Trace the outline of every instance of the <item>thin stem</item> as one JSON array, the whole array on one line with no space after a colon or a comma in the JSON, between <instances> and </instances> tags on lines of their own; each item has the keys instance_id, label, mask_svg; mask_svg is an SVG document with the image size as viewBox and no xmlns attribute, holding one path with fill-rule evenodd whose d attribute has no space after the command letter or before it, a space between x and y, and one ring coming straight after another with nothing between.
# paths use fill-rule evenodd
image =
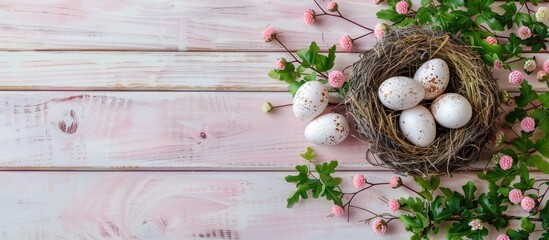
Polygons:
<instances>
[{"instance_id":1,"label":"thin stem","mask_svg":"<svg viewBox=\"0 0 549 240\"><path fill-rule=\"evenodd\" d=\"M301 64L301 60L300 62L291 51L276 37L274 39L290 54L295 61Z\"/></svg>"},{"instance_id":2,"label":"thin stem","mask_svg":"<svg viewBox=\"0 0 549 240\"><path fill-rule=\"evenodd\" d=\"M299 60L298 60L296 56L277 38L275 37L274 39L291 55L294 60L300 64L303 63ZM313 66L309 66L309 68L316 72L323 77L327 79L328 79L328 76L325 74L319 71L315 68Z\"/></svg>"},{"instance_id":3,"label":"thin stem","mask_svg":"<svg viewBox=\"0 0 549 240\"><path fill-rule=\"evenodd\" d=\"M420 193L408 186L404 184L402 184L402 186L415 193L423 198L424 198Z\"/></svg>"},{"instance_id":4,"label":"thin stem","mask_svg":"<svg viewBox=\"0 0 549 240\"><path fill-rule=\"evenodd\" d=\"M365 34L364 34L358 37L352 39L352 41L355 41L362 38L372 34L374 32L370 32Z\"/></svg>"},{"instance_id":5,"label":"thin stem","mask_svg":"<svg viewBox=\"0 0 549 240\"><path fill-rule=\"evenodd\" d=\"M321 11L325 14L327 14L327 13L319 4L316 0L314 0L315 3Z\"/></svg>"}]
</instances>

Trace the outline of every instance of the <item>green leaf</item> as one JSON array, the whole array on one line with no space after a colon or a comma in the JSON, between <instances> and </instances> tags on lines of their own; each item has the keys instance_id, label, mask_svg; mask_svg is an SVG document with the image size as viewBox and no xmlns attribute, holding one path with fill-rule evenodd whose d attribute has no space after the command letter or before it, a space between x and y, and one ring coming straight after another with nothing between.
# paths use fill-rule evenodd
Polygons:
<instances>
[{"instance_id":1,"label":"green leaf","mask_svg":"<svg viewBox=\"0 0 549 240\"><path fill-rule=\"evenodd\" d=\"M453 9L464 6L464 0L447 0L446 3L449 7Z\"/></svg>"},{"instance_id":2,"label":"green leaf","mask_svg":"<svg viewBox=\"0 0 549 240\"><path fill-rule=\"evenodd\" d=\"M548 230L549 228L549 200L547 200L545 204L545 207L541 210L540 211L539 217L540 217L542 223L542 227L544 230Z\"/></svg>"},{"instance_id":3,"label":"green leaf","mask_svg":"<svg viewBox=\"0 0 549 240\"><path fill-rule=\"evenodd\" d=\"M307 59L307 57L308 49L303 49L296 52L296 53L301 60L301 66L305 68L308 68L310 65Z\"/></svg>"},{"instance_id":4,"label":"green leaf","mask_svg":"<svg viewBox=\"0 0 549 240\"><path fill-rule=\"evenodd\" d=\"M403 20L405 17L405 15L398 14L395 9L389 8L391 9L384 9L377 12L376 15L378 19L391 21L393 22L397 22Z\"/></svg>"},{"instance_id":5,"label":"green leaf","mask_svg":"<svg viewBox=\"0 0 549 240\"><path fill-rule=\"evenodd\" d=\"M424 198L429 201L432 201L433 198L430 192L426 190L424 191L419 192L420 195Z\"/></svg>"},{"instance_id":6,"label":"green leaf","mask_svg":"<svg viewBox=\"0 0 549 240\"><path fill-rule=\"evenodd\" d=\"M538 99L538 95L534 90L533 92L532 86L527 82L529 81L523 81L520 88L520 96L517 97L517 106L520 107L525 107L534 100Z\"/></svg>"},{"instance_id":7,"label":"green leaf","mask_svg":"<svg viewBox=\"0 0 549 240\"><path fill-rule=\"evenodd\" d=\"M535 225L526 217L522 217L521 220L521 228L526 231L526 232L531 233L535 230Z\"/></svg>"},{"instance_id":8,"label":"green leaf","mask_svg":"<svg viewBox=\"0 0 549 240\"><path fill-rule=\"evenodd\" d=\"M522 230L518 231L510 229L505 233L510 237L511 240L523 240L528 239L529 235L526 231Z\"/></svg>"},{"instance_id":9,"label":"green leaf","mask_svg":"<svg viewBox=\"0 0 549 240\"><path fill-rule=\"evenodd\" d=\"M303 79L307 81L312 81L316 80L317 75L316 72L313 72L307 75L305 75Z\"/></svg>"},{"instance_id":10,"label":"green leaf","mask_svg":"<svg viewBox=\"0 0 549 240\"><path fill-rule=\"evenodd\" d=\"M335 64L336 54L335 56L336 50L336 45L334 45L327 51L329 51L328 56L326 62L326 71L327 71L333 68Z\"/></svg>"},{"instance_id":11,"label":"green leaf","mask_svg":"<svg viewBox=\"0 0 549 240\"><path fill-rule=\"evenodd\" d=\"M527 116L527 114L525 110L521 108L515 108L515 109L507 114L505 118L507 122L513 123L517 121L518 120L520 120Z\"/></svg>"},{"instance_id":12,"label":"green leaf","mask_svg":"<svg viewBox=\"0 0 549 240\"><path fill-rule=\"evenodd\" d=\"M422 226L422 224L417 222L416 222L414 218L408 215L400 215L399 220L406 226L408 226L418 228Z\"/></svg>"},{"instance_id":13,"label":"green leaf","mask_svg":"<svg viewBox=\"0 0 549 240\"><path fill-rule=\"evenodd\" d=\"M300 196L304 198L304 199L308 198L305 196L307 196L306 191L309 190L309 185L304 184L302 185L301 185L291 194L287 200L287 207L290 208L298 202ZM303 197L304 196L306 197Z\"/></svg>"},{"instance_id":14,"label":"green leaf","mask_svg":"<svg viewBox=\"0 0 549 240\"><path fill-rule=\"evenodd\" d=\"M306 58L308 63L311 65L315 65L316 63L317 57L320 50L320 49L316 43L315 41L311 42L309 49L305 55Z\"/></svg>"},{"instance_id":15,"label":"green leaf","mask_svg":"<svg viewBox=\"0 0 549 240\"><path fill-rule=\"evenodd\" d=\"M529 26L531 24L532 20L532 18L530 14L522 13L516 13L515 18L515 23L518 25L524 25Z\"/></svg>"},{"instance_id":16,"label":"green leaf","mask_svg":"<svg viewBox=\"0 0 549 240\"><path fill-rule=\"evenodd\" d=\"M315 153L314 155L314 151L311 147L307 147L306 152L302 154L299 155L304 159L308 161L311 161L315 159L316 157Z\"/></svg>"},{"instance_id":17,"label":"green leaf","mask_svg":"<svg viewBox=\"0 0 549 240\"><path fill-rule=\"evenodd\" d=\"M539 95L539 99L541 103L542 103L545 108L549 108L549 91L545 92L544 93Z\"/></svg>"},{"instance_id":18,"label":"green leaf","mask_svg":"<svg viewBox=\"0 0 549 240\"><path fill-rule=\"evenodd\" d=\"M528 165L534 166L540 171L546 174L549 174L549 162L548 162L540 156L538 155L532 155L525 161L530 164Z\"/></svg>"},{"instance_id":19,"label":"green leaf","mask_svg":"<svg viewBox=\"0 0 549 240\"><path fill-rule=\"evenodd\" d=\"M549 134L549 110L545 109L535 109L530 113L530 117L534 118L534 119L536 123L536 127L542 131L547 135Z\"/></svg>"},{"instance_id":20,"label":"green leaf","mask_svg":"<svg viewBox=\"0 0 549 240\"><path fill-rule=\"evenodd\" d=\"M520 173L521 178L525 180L528 180L529 178L529 172L526 165L522 162L519 162L518 165Z\"/></svg>"},{"instance_id":21,"label":"green leaf","mask_svg":"<svg viewBox=\"0 0 549 240\"><path fill-rule=\"evenodd\" d=\"M299 82L293 82L288 85L288 91L292 96L296 96L295 95L297 91L301 86L302 84Z\"/></svg>"},{"instance_id":22,"label":"green leaf","mask_svg":"<svg viewBox=\"0 0 549 240\"><path fill-rule=\"evenodd\" d=\"M335 205L343 206L341 205L343 205L341 197L341 192L333 188L326 188L325 191L326 195L326 199L328 200L332 200Z\"/></svg>"},{"instance_id":23,"label":"green leaf","mask_svg":"<svg viewBox=\"0 0 549 240\"><path fill-rule=\"evenodd\" d=\"M468 203L472 203L473 202L475 198L474 194L477 189L473 182L472 181L468 181L462 188L463 189L465 201Z\"/></svg>"},{"instance_id":24,"label":"green leaf","mask_svg":"<svg viewBox=\"0 0 549 240\"><path fill-rule=\"evenodd\" d=\"M420 186L424 189L428 190L432 190L431 186L430 181L428 181L420 176L414 176L414 181Z\"/></svg>"},{"instance_id":25,"label":"green leaf","mask_svg":"<svg viewBox=\"0 0 549 240\"><path fill-rule=\"evenodd\" d=\"M543 138L541 138L537 140L534 146L537 151L542 155L547 158L549 158L549 138L547 137Z\"/></svg>"}]
</instances>

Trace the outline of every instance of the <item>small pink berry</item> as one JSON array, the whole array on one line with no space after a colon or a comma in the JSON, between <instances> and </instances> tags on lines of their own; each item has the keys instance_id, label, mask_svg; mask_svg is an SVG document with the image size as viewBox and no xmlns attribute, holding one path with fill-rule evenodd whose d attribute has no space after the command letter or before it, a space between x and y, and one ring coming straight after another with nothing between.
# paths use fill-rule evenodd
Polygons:
<instances>
[{"instance_id":1,"label":"small pink berry","mask_svg":"<svg viewBox=\"0 0 549 240\"><path fill-rule=\"evenodd\" d=\"M512 71L509 75L509 82L512 84L516 85L520 85L523 81L523 74L521 72L514 70L516 71Z\"/></svg>"},{"instance_id":2,"label":"small pink berry","mask_svg":"<svg viewBox=\"0 0 549 240\"><path fill-rule=\"evenodd\" d=\"M380 236L385 234L387 228L386 226L386 222L382 219L376 219L372 224L372 230L373 230L375 234L380 235Z\"/></svg>"},{"instance_id":3,"label":"small pink berry","mask_svg":"<svg viewBox=\"0 0 549 240\"><path fill-rule=\"evenodd\" d=\"M491 36L488 36L485 40L487 43L492 44L497 44L497 39Z\"/></svg>"},{"instance_id":4,"label":"small pink berry","mask_svg":"<svg viewBox=\"0 0 549 240\"><path fill-rule=\"evenodd\" d=\"M350 36L346 35L345 35L340 38L340 45L343 51L351 52L353 45L353 41Z\"/></svg>"},{"instance_id":5,"label":"small pink berry","mask_svg":"<svg viewBox=\"0 0 549 240\"><path fill-rule=\"evenodd\" d=\"M520 125L523 131L529 133L535 130L535 120L533 118L529 117L526 117L521 120Z\"/></svg>"},{"instance_id":6,"label":"small pink berry","mask_svg":"<svg viewBox=\"0 0 549 240\"><path fill-rule=\"evenodd\" d=\"M395 8L397 13L403 15L407 13L409 8L409 5L407 1L404 0L397 2Z\"/></svg>"},{"instance_id":7,"label":"small pink berry","mask_svg":"<svg viewBox=\"0 0 549 240\"><path fill-rule=\"evenodd\" d=\"M390 186L394 189L400 187L402 185L402 181L400 177L396 176L393 176L390 180Z\"/></svg>"},{"instance_id":8,"label":"small pink berry","mask_svg":"<svg viewBox=\"0 0 549 240\"><path fill-rule=\"evenodd\" d=\"M528 196L525 196L521 201L521 207L526 211L530 211L534 208L536 203L535 200Z\"/></svg>"},{"instance_id":9,"label":"small pink berry","mask_svg":"<svg viewBox=\"0 0 549 240\"><path fill-rule=\"evenodd\" d=\"M367 182L365 177L362 175L355 175L353 178L353 182L354 186L358 189L363 189L366 183Z\"/></svg>"},{"instance_id":10,"label":"small pink berry","mask_svg":"<svg viewBox=\"0 0 549 240\"><path fill-rule=\"evenodd\" d=\"M313 11L315 10L309 9L306 11L305 12L303 18L305 22L305 23L309 24L313 24L315 20L316 16L315 12Z\"/></svg>"},{"instance_id":11,"label":"small pink berry","mask_svg":"<svg viewBox=\"0 0 549 240\"><path fill-rule=\"evenodd\" d=\"M543 70L541 70L537 72L537 80L539 81L543 81L545 77L547 74L548 73Z\"/></svg>"},{"instance_id":12,"label":"small pink berry","mask_svg":"<svg viewBox=\"0 0 549 240\"><path fill-rule=\"evenodd\" d=\"M544 71L548 73L549 73L549 59L548 59L544 61L542 66L543 70Z\"/></svg>"},{"instance_id":13,"label":"small pink berry","mask_svg":"<svg viewBox=\"0 0 549 240\"><path fill-rule=\"evenodd\" d=\"M331 12L336 12L338 9L338 4L336 2L330 1L329 1L327 5L327 9Z\"/></svg>"},{"instance_id":14,"label":"small pink berry","mask_svg":"<svg viewBox=\"0 0 549 240\"><path fill-rule=\"evenodd\" d=\"M509 236L508 236L505 234L501 234L497 236L496 240L510 240Z\"/></svg>"},{"instance_id":15,"label":"small pink berry","mask_svg":"<svg viewBox=\"0 0 549 240\"><path fill-rule=\"evenodd\" d=\"M374 34L376 38L378 40L382 38L387 34L388 30L389 29L387 24L383 23L377 23L374 28Z\"/></svg>"},{"instance_id":16,"label":"small pink berry","mask_svg":"<svg viewBox=\"0 0 549 240\"><path fill-rule=\"evenodd\" d=\"M506 155L502 155L500 158L499 162L500 166L503 170L507 170L511 168L513 163L513 158L510 156Z\"/></svg>"},{"instance_id":17,"label":"small pink berry","mask_svg":"<svg viewBox=\"0 0 549 240\"><path fill-rule=\"evenodd\" d=\"M265 42L269 42L276 38L276 35L277 33L275 29L271 27L266 27L268 28L265 28L262 34L262 36L265 41Z\"/></svg>"},{"instance_id":18,"label":"small pink berry","mask_svg":"<svg viewBox=\"0 0 549 240\"><path fill-rule=\"evenodd\" d=\"M495 60L494 63L493 67L496 69L502 69L503 65L502 61L499 60Z\"/></svg>"},{"instance_id":19,"label":"small pink berry","mask_svg":"<svg viewBox=\"0 0 549 240\"><path fill-rule=\"evenodd\" d=\"M373 3L377 5L378 5L384 1L382 0L372 0Z\"/></svg>"},{"instance_id":20,"label":"small pink berry","mask_svg":"<svg viewBox=\"0 0 549 240\"><path fill-rule=\"evenodd\" d=\"M287 63L286 59L282 58L279 58L278 60L277 58L276 65L275 69L280 71L285 69Z\"/></svg>"},{"instance_id":21,"label":"small pink berry","mask_svg":"<svg viewBox=\"0 0 549 240\"><path fill-rule=\"evenodd\" d=\"M523 40L525 40L531 37L532 35L531 31L528 27L524 26L523 26L519 28L518 33L518 37Z\"/></svg>"},{"instance_id":22,"label":"small pink berry","mask_svg":"<svg viewBox=\"0 0 549 240\"><path fill-rule=\"evenodd\" d=\"M394 212L398 211L400 208L400 204L398 200L396 199L392 199L388 202L388 206L391 211Z\"/></svg>"},{"instance_id":23,"label":"small pink berry","mask_svg":"<svg viewBox=\"0 0 549 240\"><path fill-rule=\"evenodd\" d=\"M509 199L511 203L516 204L520 203L523 198L522 192L518 189L512 189L509 193Z\"/></svg>"},{"instance_id":24,"label":"small pink berry","mask_svg":"<svg viewBox=\"0 0 549 240\"><path fill-rule=\"evenodd\" d=\"M333 205L332 209L332 213L336 216L343 216L345 212L343 208L341 206L337 205Z\"/></svg>"},{"instance_id":25,"label":"small pink berry","mask_svg":"<svg viewBox=\"0 0 549 240\"><path fill-rule=\"evenodd\" d=\"M340 71L334 70L329 73L328 80L329 85L334 88L341 88L343 85L345 81L345 77L343 73Z\"/></svg>"}]
</instances>

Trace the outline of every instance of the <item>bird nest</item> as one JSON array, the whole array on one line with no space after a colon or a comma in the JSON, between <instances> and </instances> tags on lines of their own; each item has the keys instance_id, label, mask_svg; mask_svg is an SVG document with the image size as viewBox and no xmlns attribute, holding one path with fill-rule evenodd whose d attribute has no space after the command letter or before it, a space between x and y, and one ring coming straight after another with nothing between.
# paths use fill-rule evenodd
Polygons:
<instances>
[{"instance_id":1,"label":"bird nest","mask_svg":"<svg viewBox=\"0 0 549 240\"><path fill-rule=\"evenodd\" d=\"M387 167L404 174L423 175L448 173L467 166L477 161L485 145L489 141L495 130L495 122L498 115L499 99L498 85L479 54L459 40L459 38L450 34L425 28L397 28L392 30L370 50L361 55L361 59L353 65L353 70L349 78L349 87L345 101L348 113L354 118L355 127L361 138L369 142L371 154L366 153L366 158L371 164ZM378 98L378 88L384 80L394 76L403 76L412 77L421 64L432 58L440 58L447 62L450 70L449 84L445 92L457 93L466 97L472 106L473 116L467 125L458 129L447 129L437 124L437 135L435 140L429 147L418 147L407 141L403 133L399 130L398 119L401 111L395 111L385 108ZM420 103L429 109L431 100Z\"/></svg>"}]
</instances>

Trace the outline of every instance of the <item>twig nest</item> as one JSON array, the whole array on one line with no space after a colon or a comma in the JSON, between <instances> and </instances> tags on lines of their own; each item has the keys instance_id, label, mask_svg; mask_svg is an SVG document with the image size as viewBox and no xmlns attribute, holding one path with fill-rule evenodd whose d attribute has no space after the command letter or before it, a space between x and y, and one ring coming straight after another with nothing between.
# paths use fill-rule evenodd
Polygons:
<instances>
[{"instance_id":1,"label":"twig nest","mask_svg":"<svg viewBox=\"0 0 549 240\"><path fill-rule=\"evenodd\" d=\"M456 37L446 33L424 28L394 28L370 50L366 51L354 65L349 80L349 88L345 102L349 113L354 119L356 129L362 138L369 142L371 154L367 154L367 160L375 165L391 168L400 173L419 175L449 173L477 161L482 150L493 134L498 113L499 99L498 85L479 54ZM446 128L439 125L436 126L436 137L433 143L428 146L417 146L408 141L399 127L399 118L403 112L384 107L377 95L382 82L392 77L403 76L412 78L419 67L428 60L439 58L445 61L448 65L450 76L445 92L459 94L465 97L471 105L472 111L471 120L463 127L455 129ZM421 104L428 109L432 102L428 100Z\"/></svg>"}]
</instances>

